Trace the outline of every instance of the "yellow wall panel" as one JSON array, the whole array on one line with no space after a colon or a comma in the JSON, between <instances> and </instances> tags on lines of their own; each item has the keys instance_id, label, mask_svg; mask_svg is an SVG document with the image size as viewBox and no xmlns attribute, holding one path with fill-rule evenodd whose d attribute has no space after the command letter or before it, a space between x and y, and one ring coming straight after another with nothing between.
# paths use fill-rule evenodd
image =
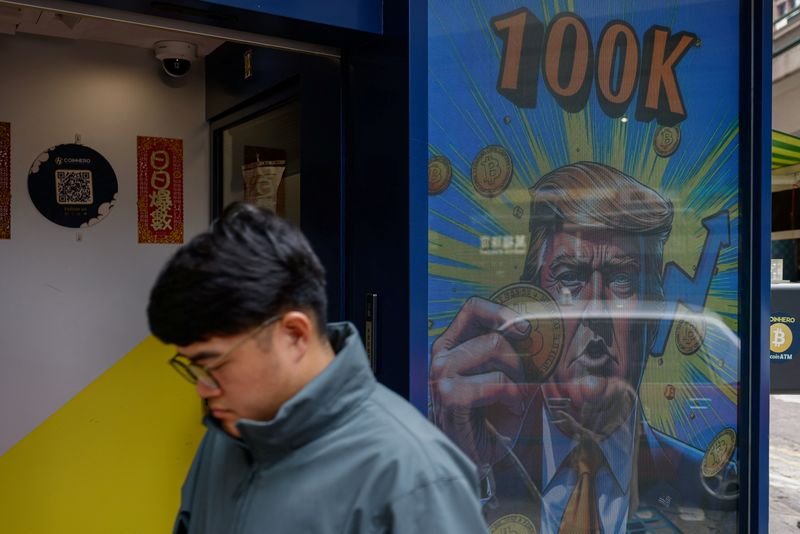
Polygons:
<instances>
[{"instance_id":1,"label":"yellow wall panel","mask_svg":"<svg viewBox=\"0 0 800 534\"><path fill-rule=\"evenodd\" d=\"M170 532L179 503L181 485L204 429L200 423L201 404L193 388L166 365L173 352L150 336L0 458L0 532L10 534L108 534L136 534Z\"/></svg>"}]
</instances>

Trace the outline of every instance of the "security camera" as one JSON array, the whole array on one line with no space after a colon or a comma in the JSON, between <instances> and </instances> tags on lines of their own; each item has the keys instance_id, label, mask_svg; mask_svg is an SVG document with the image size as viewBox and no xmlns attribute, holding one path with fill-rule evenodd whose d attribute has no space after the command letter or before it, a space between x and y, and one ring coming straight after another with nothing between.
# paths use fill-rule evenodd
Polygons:
<instances>
[{"instance_id":1,"label":"security camera","mask_svg":"<svg viewBox=\"0 0 800 534\"><path fill-rule=\"evenodd\" d=\"M191 63L197 58L196 47L194 44L181 41L160 41L155 43L155 55L157 59L161 61L163 69L168 76L175 78L180 78L185 76L189 71L191 67Z\"/></svg>"}]
</instances>

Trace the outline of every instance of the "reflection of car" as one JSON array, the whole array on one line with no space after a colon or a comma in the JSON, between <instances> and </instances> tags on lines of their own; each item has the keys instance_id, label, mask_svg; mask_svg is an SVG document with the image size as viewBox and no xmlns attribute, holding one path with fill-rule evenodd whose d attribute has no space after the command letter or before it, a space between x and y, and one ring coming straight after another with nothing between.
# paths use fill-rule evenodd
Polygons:
<instances>
[{"instance_id":1,"label":"reflection of car","mask_svg":"<svg viewBox=\"0 0 800 534\"><path fill-rule=\"evenodd\" d=\"M568 321L582 321L592 323L591 329L598 332L596 337L608 344L614 339L602 339L605 334L613 337L614 328L605 331L597 324L622 320L647 332L649 339L654 339L659 328L667 328L674 347L672 351L687 357L697 355L700 362L715 373L716 377L706 376L707 383L691 382L696 391L691 396L684 395L692 411L708 410L714 403L712 398L701 394L701 390L717 391L724 387L731 388L731 397L738 398L740 340L719 314L706 310L701 313L692 312L680 306L675 313L670 314L664 311L664 304L650 305L638 304L635 309L607 306L602 309L576 309L569 305L561 304L555 314L552 306L543 306L536 302L530 302L522 306L514 306L523 319L532 324L529 343L514 345L530 347L543 353L549 350L557 360L563 357L568 340L564 340L564 324ZM572 357L576 359L581 358L587 368L600 372L611 356L603 343L595 343L592 348ZM645 385L672 401L677 393L677 381L650 381ZM548 362L546 367L536 364L546 359L530 353L534 362L534 371L544 371L539 376L540 380L548 379L558 361ZM665 347L661 354L653 354L652 350L647 351L649 361L644 364L663 366L664 362L661 357L670 352L670 347ZM504 324L498 330L503 333L512 324Z\"/></svg>"},{"instance_id":2,"label":"reflection of car","mask_svg":"<svg viewBox=\"0 0 800 534\"><path fill-rule=\"evenodd\" d=\"M537 340L549 347L548 338L558 345L559 330L563 337L564 321L590 322L594 325L620 320L647 328L648 337L651 341L660 333L673 339L678 351L685 355L695 354L705 344L708 353L721 362L720 367L727 369L726 375L731 375L733 382L738 382L738 367L740 340L719 314L706 310L701 313L692 312L680 305L674 313L667 312L663 303L652 304L639 303L633 309L624 305L614 306L606 304L595 307L584 306L580 309L574 307L568 298L561 298L558 307L558 311L554 313L552 303L528 302L508 306L520 313L522 319L526 320L532 324L532 335L543 335L543 340ZM648 352L650 356L661 356L667 351L663 346L659 352L653 352L652 341ZM503 333L512 324L504 324L498 330ZM668 329L663 334L660 329Z\"/></svg>"}]
</instances>

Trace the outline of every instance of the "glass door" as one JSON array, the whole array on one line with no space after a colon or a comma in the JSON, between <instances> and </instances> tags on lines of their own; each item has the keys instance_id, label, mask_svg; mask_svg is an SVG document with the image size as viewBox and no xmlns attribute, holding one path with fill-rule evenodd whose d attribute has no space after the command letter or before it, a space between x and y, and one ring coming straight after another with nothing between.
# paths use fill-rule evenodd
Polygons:
<instances>
[{"instance_id":1,"label":"glass door","mask_svg":"<svg viewBox=\"0 0 800 534\"><path fill-rule=\"evenodd\" d=\"M747 3L687 0L667 3L647 0L624 6L615 1L533 2L514 10L500 0L488 0L465 9L450 1L428 2L428 360L431 419L479 465L484 508L491 532L736 532L747 515L748 462L755 461L749 422L750 372L765 347L752 351L750 336L758 336L757 307L750 298L758 291L756 244L747 232L763 223L749 207L757 178L750 166L753 116L747 110L750 42L742 37Z\"/></svg>"},{"instance_id":2,"label":"glass door","mask_svg":"<svg viewBox=\"0 0 800 534\"><path fill-rule=\"evenodd\" d=\"M221 153L220 170L221 204L223 208L234 201L245 201L271 210L297 225L301 225L300 179L301 157L300 119L301 106L299 100L293 99L245 120L220 130Z\"/></svg>"},{"instance_id":3,"label":"glass door","mask_svg":"<svg viewBox=\"0 0 800 534\"><path fill-rule=\"evenodd\" d=\"M337 70L326 64L327 69L317 66L301 76L294 75L246 99L230 103L227 111L223 111L210 121L212 153L211 214L216 218L229 203L239 200L252 203L272 210L300 228L307 237L326 269L329 302L328 321L342 320L344 304L342 257L344 244L341 199L341 101ZM293 56L286 64L286 74L298 69Z\"/></svg>"}]
</instances>

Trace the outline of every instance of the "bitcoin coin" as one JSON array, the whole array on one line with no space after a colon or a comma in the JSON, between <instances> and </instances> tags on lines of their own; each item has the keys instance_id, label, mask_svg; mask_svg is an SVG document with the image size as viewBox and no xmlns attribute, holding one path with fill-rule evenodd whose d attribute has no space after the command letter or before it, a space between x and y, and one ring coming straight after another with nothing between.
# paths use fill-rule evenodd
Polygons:
<instances>
[{"instance_id":1,"label":"bitcoin coin","mask_svg":"<svg viewBox=\"0 0 800 534\"><path fill-rule=\"evenodd\" d=\"M791 345L793 340L793 336L790 328L786 324L778 323L774 323L770 325L770 351L774 353L784 353Z\"/></svg>"},{"instance_id":2,"label":"bitcoin coin","mask_svg":"<svg viewBox=\"0 0 800 534\"><path fill-rule=\"evenodd\" d=\"M532 521L526 516L519 514L510 514L500 518L492 523L489 528L491 534L536 534L536 529Z\"/></svg>"},{"instance_id":3,"label":"bitcoin coin","mask_svg":"<svg viewBox=\"0 0 800 534\"><path fill-rule=\"evenodd\" d=\"M675 340L678 350L685 355L691 355L698 351L703 343L705 336L705 322L700 318L689 320L678 320L676 324Z\"/></svg>"},{"instance_id":4,"label":"bitcoin coin","mask_svg":"<svg viewBox=\"0 0 800 534\"><path fill-rule=\"evenodd\" d=\"M713 477L720 473L726 465L732 456L736 446L736 434L734 430L730 428L726 428L716 435L708 447L703 458L701 465L702 475L707 478Z\"/></svg>"},{"instance_id":5,"label":"bitcoin coin","mask_svg":"<svg viewBox=\"0 0 800 534\"><path fill-rule=\"evenodd\" d=\"M435 156L429 161L428 170L428 191L429 195L435 195L444 191L450 184L452 176L452 168L450 162L446 157L440 156Z\"/></svg>"},{"instance_id":6,"label":"bitcoin coin","mask_svg":"<svg viewBox=\"0 0 800 534\"><path fill-rule=\"evenodd\" d=\"M474 188L481 195L489 198L497 196L507 188L511 180L513 169L511 158L503 147L496 145L492 145L481 150L472 162L471 173Z\"/></svg>"},{"instance_id":7,"label":"bitcoin coin","mask_svg":"<svg viewBox=\"0 0 800 534\"><path fill-rule=\"evenodd\" d=\"M503 287L491 296L490 300L513 309L531 324L531 331L527 338L512 344L520 355L528 379L534 381L543 381L554 371L562 355L564 339L564 326L560 310L557 304L547 292L536 286L523 283L517 283Z\"/></svg>"},{"instance_id":8,"label":"bitcoin coin","mask_svg":"<svg viewBox=\"0 0 800 534\"><path fill-rule=\"evenodd\" d=\"M656 131L653 141L653 146L656 154L662 157L667 157L672 155L677 149L680 143L681 137L680 129L678 127L660 126Z\"/></svg>"}]
</instances>

